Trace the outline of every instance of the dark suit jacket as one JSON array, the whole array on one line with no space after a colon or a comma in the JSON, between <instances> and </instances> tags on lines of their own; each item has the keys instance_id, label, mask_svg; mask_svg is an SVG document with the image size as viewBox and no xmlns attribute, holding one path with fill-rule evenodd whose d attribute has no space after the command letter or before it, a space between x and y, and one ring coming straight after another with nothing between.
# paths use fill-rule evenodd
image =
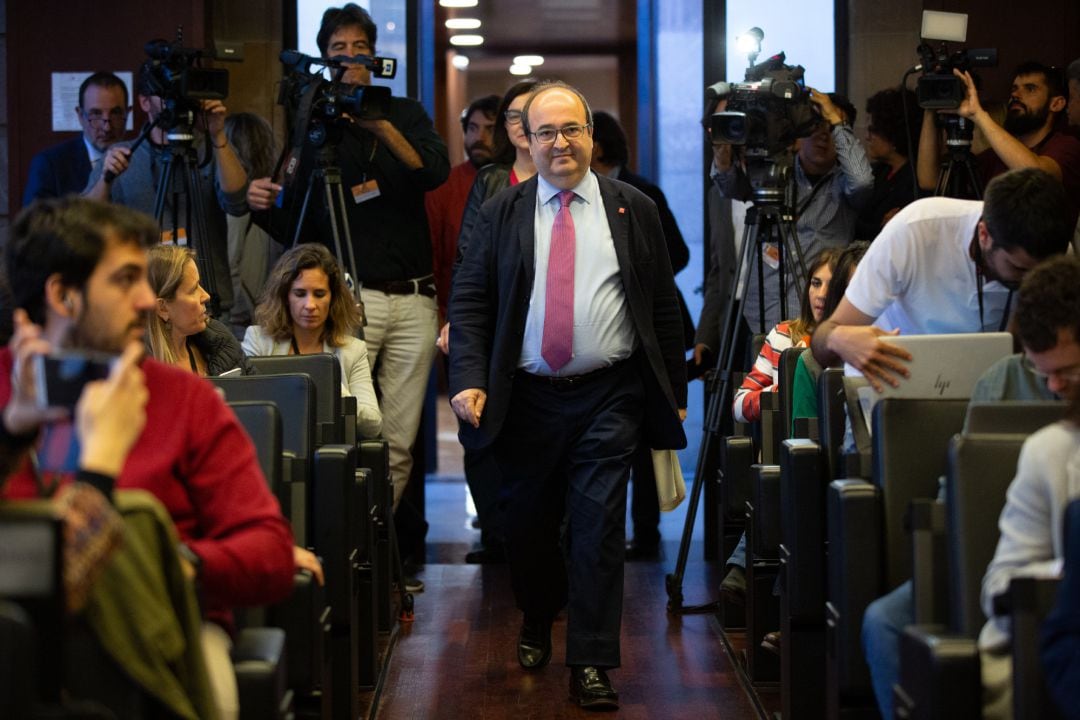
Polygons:
<instances>
[{"instance_id":1,"label":"dark suit jacket","mask_svg":"<svg viewBox=\"0 0 1080 720\"><path fill-rule=\"evenodd\" d=\"M488 392L479 430L462 423L459 438L467 449L483 448L497 437L507 414L513 377L519 360L535 270L534 225L538 181L536 177L512 187L485 203L467 244L467 252L455 278L450 307L450 356L449 391L451 398L463 389L480 388ZM686 407L687 390L680 318L673 275L655 205L641 193L625 183L598 176L599 185L620 268L630 316L640 342L639 358L646 397L643 440L654 448L682 448L687 443L676 409Z\"/></svg>"},{"instance_id":2,"label":"dark suit jacket","mask_svg":"<svg viewBox=\"0 0 1080 720\"><path fill-rule=\"evenodd\" d=\"M82 135L73 139L48 148L35 155L32 160L23 198L23 206L29 205L36 198L60 197L72 193L80 193L85 189L91 170L91 164Z\"/></svg>"}]
</instances>

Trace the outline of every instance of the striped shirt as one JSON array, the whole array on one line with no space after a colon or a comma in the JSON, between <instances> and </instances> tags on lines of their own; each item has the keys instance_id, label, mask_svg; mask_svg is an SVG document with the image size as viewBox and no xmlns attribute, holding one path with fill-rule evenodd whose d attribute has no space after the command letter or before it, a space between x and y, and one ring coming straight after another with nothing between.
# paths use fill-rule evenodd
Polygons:
<instances>
[{"instance_id":1,"label":"striped shirt","mask_svg":"<svg viewBox=\"0 0 1080 720\"><path fill-rule=\"evenodd\" d=\"M790 334L791 321L783 321L775 326L767 336L760 352L750 372L734 395L733 408L734 419L738 422L755 422L761 418L761 408L760 404L762 392L775 392L778 388L777 382L780 358L783 351L792 347L805 347L809 344L810 335L800 336L797 343L793 343Z\"/></svg>"}]
</instances>

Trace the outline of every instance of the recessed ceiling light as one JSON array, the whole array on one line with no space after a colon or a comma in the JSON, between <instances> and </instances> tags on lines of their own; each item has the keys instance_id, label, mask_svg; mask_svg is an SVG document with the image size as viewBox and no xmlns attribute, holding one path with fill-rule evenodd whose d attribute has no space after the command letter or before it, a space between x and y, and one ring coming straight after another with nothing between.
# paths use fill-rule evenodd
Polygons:
<instances>
[{"instance_id":1,"label":"recessed ceiling light","mask_svg":"<svg viewBox=\"0 0 1080 720\"><path fill-rule=\"evenodd\" d=\"M534 66L540 65L544 63L544 59L543 56L537 55L521 55L513 58L513 63Z\"/></svg>"},{"instance_id":2,"label":"recessed ceiling light","mask_svg":"<svg viewBox=\"0 0 1080 720\"><path fill-rule=\"evenodd\" d=\"M477 46L483 44L484 39L481 35L467 34L463 34L461 35L455 35L450 37L449 40L452 45L459 46Z\"/></svg>"},{"instance_id":3,"label":"recessed ceiling light","mask_svg":"<svg viewBox=\"0 0 1080 720\"><path fill-rule=\"evenodd\" d=\"M525 64L516 63L509 66L509 72L514 75L521 75L519 76L529 75L532 71L532 66Z\"/></svg>"},{"instance_id":4,"label":"recessed ceiling light","mask_svg":"<svg viewBox=\"0 0 1080 720\"><path fill-rule=\"evenodd\" d=\"M439 5L443 7L452 8L461 8L476 7L478 3L478 0L439 0Z\"/></svg>"},{"instance_id":5,"label":"recessed ceiling light","mask_svg":"<svg viewBox=\"0 0 1080 720\"><path fill-rule=\"evenodd\" d=\"M455 54L451 61L454 67L460 70L464 70L468 68L470 60L466 55Z\"/></svg>"},{"instance_id":6,"label":"recessed ceiling light","mask_svg":"<svg viewBox=\"0 0 1080 720\"><path fill-rule=\"evenodd\" d=\"M481 27L481 22L479 19L469 18L453 18L445 20L445 26L450 29L471 30Z\"/></svg>"}]
</instances>

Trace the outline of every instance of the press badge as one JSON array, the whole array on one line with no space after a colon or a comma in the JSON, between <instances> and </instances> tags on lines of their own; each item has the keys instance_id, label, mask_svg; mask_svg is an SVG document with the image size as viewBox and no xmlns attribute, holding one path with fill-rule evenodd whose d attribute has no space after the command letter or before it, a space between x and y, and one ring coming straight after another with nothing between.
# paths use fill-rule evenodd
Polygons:
<instances>
[{"instance_id":1,"label":"press badge","mask_svg":"<svg viewBox=\"0 0 1080 720\"><path fill-rule=\"evenodd\" d=\"M162 230L160 244L169 245L187 246L188 242L185 228L181 227L176 230L174 238L174 230Z\"/></svg>"},{"instance_id":2,"label":"press badge","mask_svg":"<svg viewBox=\"0 0 1080 720\"><path fill-rule=\"evenodd\" d=\"M354 198L354 202L357 204L379 197L381 193L379 189L376 179L371 179L354 186L350 189Z\"/></svg>"},{"instance_id":3,"label":"press badge","mask_svg":"<svg viewBox=\"0 0 1080 720\"><path fill-rule=\"evenodd\" d=\"M768 267L774 270L779 269L779 251L778 246L774 243L765 243L762 247L762 259Z\"/></svg>"}]
</instances>

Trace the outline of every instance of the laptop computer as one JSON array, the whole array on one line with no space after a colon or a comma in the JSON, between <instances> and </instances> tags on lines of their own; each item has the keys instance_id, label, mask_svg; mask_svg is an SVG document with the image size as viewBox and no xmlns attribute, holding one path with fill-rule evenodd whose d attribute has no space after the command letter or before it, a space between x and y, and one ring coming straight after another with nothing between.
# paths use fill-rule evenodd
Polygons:
<instances>
[{"instance_id":1,"label":"laptop computer","mask_svg":"<svg viewBox=\"0 0 1080 720\"><path fill-rule=\"evenodd\" d=\"M920 399L970 399L978 378L998 360L1013 353L1013 336L1006 332L975 333L893 336L880 338L904 348L911 354L912 359L907 365L911 376L901 379L897 388L884 383L882 392L877 392L868 384L857 388L859 402L868 426L873 407L879 400L888 397ZM845 364L845 376L858 378L857 382L865 384L862 374L849 364Z\"/></svg>"}]
</instances>

